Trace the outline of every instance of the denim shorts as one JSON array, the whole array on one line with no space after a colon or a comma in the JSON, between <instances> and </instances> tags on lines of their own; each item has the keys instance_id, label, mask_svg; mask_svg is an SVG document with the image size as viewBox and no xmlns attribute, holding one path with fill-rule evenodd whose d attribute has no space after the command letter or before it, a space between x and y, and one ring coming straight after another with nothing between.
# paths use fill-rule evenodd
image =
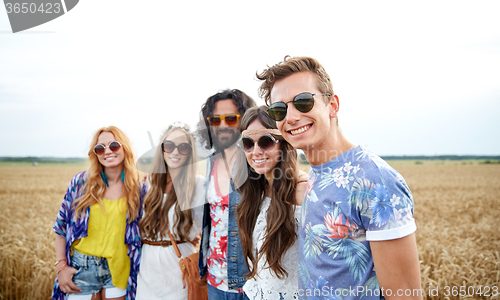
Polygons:
<instances>
[{"instance_id":1,"label":"denim shorts","mask_svg":"<svg viewBox=\"0 0 500 300\"><path fill-rule=\"evenodd\" d=\"M104 289L109 289L113 287L111 275L108 264L107 259L102 257L97 257L83 254L73 249L73 254L71 258L70 266L78 270L73 276L73 283L83 290L75 295L95 294Z\"/></svg>"}]
</instances>

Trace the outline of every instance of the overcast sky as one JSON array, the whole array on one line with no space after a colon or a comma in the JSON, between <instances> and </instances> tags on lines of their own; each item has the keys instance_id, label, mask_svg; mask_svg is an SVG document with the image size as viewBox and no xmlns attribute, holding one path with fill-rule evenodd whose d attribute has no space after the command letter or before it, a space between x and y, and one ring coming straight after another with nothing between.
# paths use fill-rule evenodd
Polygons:
<instances>
[{"instance_id":1,"label":"overcast sky","mask_svg":"<svg viewBox=\"0 0 500 300\"><path fill-rule=\"evenodd\" d=\"M105 1L83 0L70 12L48 23L16 34L12 34L5 7L0 7L0 156L41 156L86 157L92 134L101 126L115 125L124 130L132 141L139 156L150 149L148 130L156 142L164 128L174 121L182 121L194 127L198 119L201 106L210 95L227 88L241 89L255 99L258 104L265 104L257 95L259 84L254 74L282 60L285 55L314 57L322 63L331 77L340 102L339 123L346 137L354 143L366 145L378 155L442 155L447 154L500 155L500 34L499 1L261 1L193 1Z\"/></svg>"}]
</instances>

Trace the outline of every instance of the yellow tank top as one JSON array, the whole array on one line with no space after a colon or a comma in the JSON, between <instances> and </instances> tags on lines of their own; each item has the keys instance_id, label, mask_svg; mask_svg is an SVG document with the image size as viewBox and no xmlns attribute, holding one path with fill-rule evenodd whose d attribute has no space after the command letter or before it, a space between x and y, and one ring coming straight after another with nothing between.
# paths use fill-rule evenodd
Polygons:
<instances>
[{"instance_id":1,"label":"yellow tank top","mask_svg":"<svg viewBox=\"0 0 500 300\"><path fill-rule=\"evenodd\" d=\"M98 203L91 206L90 211L87 237L74 241L73 248L83 254L106 258L109 266L113 285L118 288L123 289L127 289L127 283L130 271L130 259L127 254L128 247L125 243L125 234L127 210L127 202L125 197L118 200L111 200L103 199L103 205L105 209L105 214Z\"/></svg>"}]
</instances>

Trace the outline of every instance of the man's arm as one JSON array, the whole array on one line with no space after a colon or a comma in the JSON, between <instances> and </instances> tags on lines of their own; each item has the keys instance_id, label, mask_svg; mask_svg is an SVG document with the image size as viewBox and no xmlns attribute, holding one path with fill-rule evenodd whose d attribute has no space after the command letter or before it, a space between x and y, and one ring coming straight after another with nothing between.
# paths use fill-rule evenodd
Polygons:
<instances>
[{"instance_id":1,"label":"man's arm","mask_svg":"<svg viewBox=\"0 0 500 300\"><path fill-rule=\"evenodd\" d=\"M383 290L384 296L388 299L422 299L422 294L420 268L416 242L414 233L405 237L393 240L381 241L370 241L370 245L373 257L376 275L380 286Z\"/></svg>"}]
</instances>

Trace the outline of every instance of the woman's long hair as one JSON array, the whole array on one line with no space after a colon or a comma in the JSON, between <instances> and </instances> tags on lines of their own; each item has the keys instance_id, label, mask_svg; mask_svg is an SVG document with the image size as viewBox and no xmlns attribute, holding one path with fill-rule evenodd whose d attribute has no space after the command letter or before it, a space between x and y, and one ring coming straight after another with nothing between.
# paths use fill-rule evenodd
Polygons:
<instances>
[{"instance_id":1,"label":"woman's long hair","mask_svg":"<svg viewBox=\"0 0 500 300\"><path fill-rule=\"evenodd\" d=\"M253 278L257 272L257 262L265 255L268 266L280 279L288 275L282 264L282 256L294 243L297 237L296 224L294 217L295 189L297 181L297 154L293 147L279 135L272 135L281 141L280 148L281 156L273 172L274 179L271 190L271 200L267 215L267 224L264 244L255 258L252 249L252 237L256 222L268 183L264 175L257 174L240 155L237 161L240 170L248 169L248 178L239 190L242 198L237 208L239 233L244 255L250 262L248 278ZM271 119L264 106L250 108L241 119L240 131L247 129L250 123L257 119L265 127L271 129L277 129L275 121ZM248 164L246 166L240 165L244 163Z\"/></svg>"},{"instance_id":2,"label":"woman's long hair","mask_svg":"<svg viewBox=\"0 0 500 300\"><path fill-rule=\"evenodd\" d=\"M151 187L145 197L144 202L144 216L140 222L140 226L142 237L153 240L161 239L167 236L167 230L169 227L168 212L172 205L176 204L174 216L174 223L171 227L176 227L177 234L181 241L187 241L190 230L193 224L191 213L191 209L180 210L183 208L187 208L191 202L195 188L195 181L196 171L194 158L196 157L195 142L193 136L183 128L177 127L170 127L161 137L153 161L152 172L150 176ZM161 145L174 130L182 131L188 138L189 143L192 147L192 151L182 167L181 171L174 180L172 187L167 196L165 203L163 205L163 197L167 183L167 178L168 166L165 161ZM174 187L178 187L177 192Z\"/></svg>"},{"instance_id":3,"label":"woman's long hair","mask_svg":"<svg viewBox=\"0 0 500 300\"><path fill-rule=\"evenodd\" d=\"M85 192L83 196L75 200L74 204L77 218L91 205L98 203L104 212L104 207L102 201L105 192L106 186L101 175L102 170L104 173L104 168L93 151L94 148L98 141L99 135L104 132L109 132L113 134L115 139L122 145L124 153L123 170L125 175L123 195L127 198L127 211L129 223L134 221L137 217L140 207L140 190L139 173L135 165L135 160L130 141L123 131L114 126L110 126L101 128L96 132L91 141L90 148L88 152L90 166L87 172L87 180L85 184Z\"/></svg>"}]
</instances>

